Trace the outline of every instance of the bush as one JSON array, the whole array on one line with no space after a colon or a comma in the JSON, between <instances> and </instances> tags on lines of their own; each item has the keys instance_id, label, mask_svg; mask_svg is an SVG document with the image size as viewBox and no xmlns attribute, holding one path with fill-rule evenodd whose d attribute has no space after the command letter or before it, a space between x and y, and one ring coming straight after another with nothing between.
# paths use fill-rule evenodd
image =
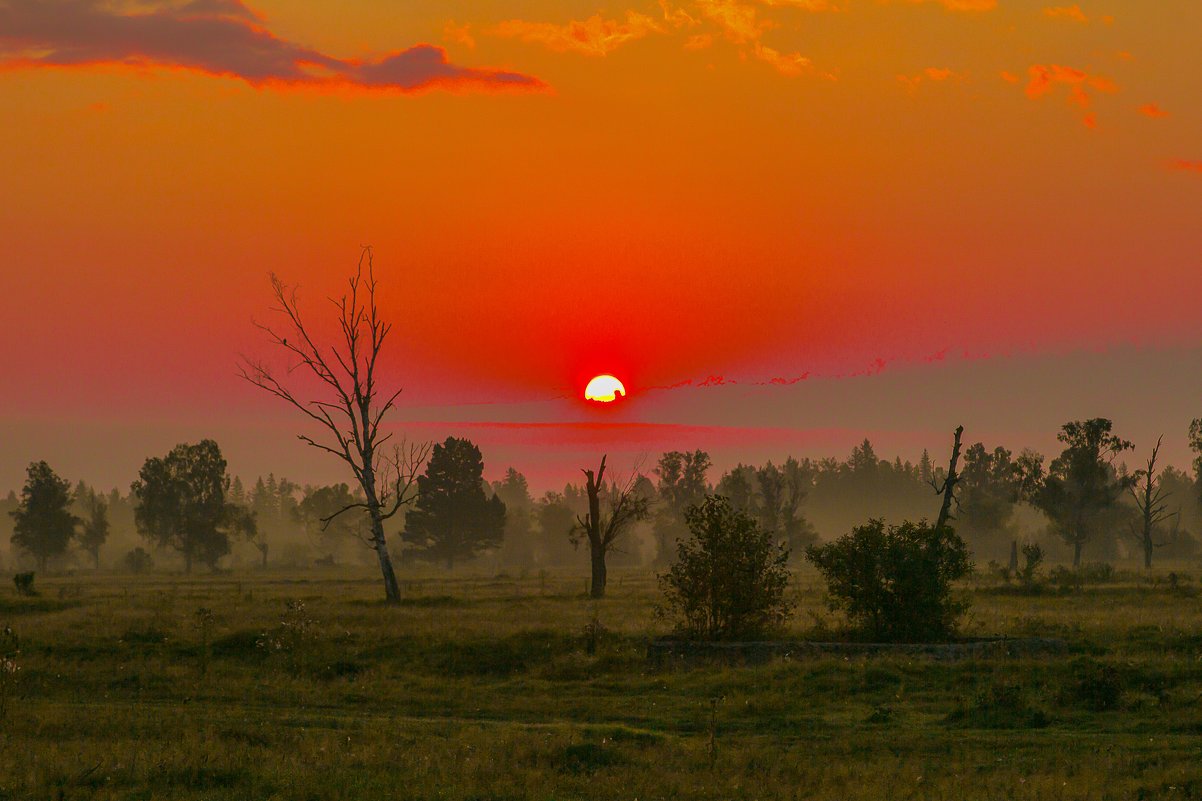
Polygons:
<instances>
[{"instance_id":1,"label":"bush","mask_svg":"<svg viewBox=\"0 0 1202 801\"><path fill-rule=\"evenodd\" d=\"M789 551L745 513L734 509L724 496L707 496L704 501L686 512L686 522L693 537L677 541L677 562L658 579L666 600L659 614L676 616L678 632L687 637L708 640L724 640L754 638L783 623L793 607L784 597L789 575L786 567Z\"/></svg>"},{"instance_id":2,"label":"bush","mask_svg":"<svg viewBox=\"0 0 1202 801\"><path fill-rule=\"evenodd\" d=\"M1037 587L1039 583L1038 572L1044 560L1045 556L1041 546L1034 543L1023 544L1021 551L1025 561L1019 572L1019 579L1025 589L1031 590Z\"/></svg>"},{"instance_id":3,"label":"bush","mask_svg":"<svg viewBox=\"0 0 1202 801\"><path fill-rule=\"evenodd\" d=\"M1112 710L1118 707L1124 691L1124 683L1118 671L1112 666L1095 662L1091 660L1083 660L1074 664L1072 678L1062 689L1060 699L1062 703L1078 705L1096 712Z\"/></svg>"},{"instance_id":4,"label":"bush","mask_svg":"<svg viewBox=\"0 0 1202 801\"><path fill-rule=\"evenodd\" d=\"M39 595L34 588L35 572L16 573L13 578L17 594L22 596L33 597Z\"/></svg>"},{"instance_id":5,"label":"bush","mask_svg":"<svg viewBox=\"0 0 1202 801\"><path fill-rule=\"evenodd\" d=\"M137 574L149 571L153 566L153 558L140 546L134 548L126 554L123 561L127 571Z\"/></svg>"},{"instance_id":6,"label":"bush","mask_svg":"<svg viewBox=\"0 0 1202 801\"><path fill-rule=\"evenodd\" d=\"M1025 729L1046 727L1050 722L1046 713L1029 702L1026 692L1020 685L996 681L978 690L972 699L960 703L945 717L945 722L974 728L1001 729Z\"/></svg>"},{"instance_id":7,"label":"bush","mask_svg":"<svg viewBox=\"0 0 1202 801\"><path fill-rule=\"evenodd\" d=\"M807 555L827 580L831 609L842 609L864 634L881 641L912 642L947 638L953 633L956 620L968 606L952 598L952 583L972 571L965 543L949 527L935 528L924 522L886 527L881 520L872 520L833 542L807 548Z\"/></svg>"}]
</instances>

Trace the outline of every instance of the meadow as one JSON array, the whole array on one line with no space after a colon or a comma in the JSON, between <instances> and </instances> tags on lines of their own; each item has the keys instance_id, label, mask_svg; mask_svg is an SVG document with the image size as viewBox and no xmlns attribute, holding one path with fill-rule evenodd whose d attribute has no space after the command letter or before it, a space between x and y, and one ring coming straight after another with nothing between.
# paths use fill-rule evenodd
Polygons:
<instances>
[{"instance_id":1,"label":"meadow","mask_svg":"<svg viewBox=\"0 0 1202 801\"><path fill-rule=\"evenodd\" d=\"M961 631L966 636L1057 637L1070 643L1067 656L951 661L901 655L785 660L738 666L708 664L655 670L646 658L647 642L671 629L653 614L658 595L653 573L614 571L606 600L588 601L579 574L496 576L403 572L403 604L384 606L377 576L344 568L304 572L251 571L210 576L89 574L38 578L39 597L18 598L9 585L0 596L0 622L19 637L18 670L8 679L0 740L0 798L109 799L938 799L1138 799L1202 797L1202 605L1198 597L1198 569L1181 564L1032 596L980 575L959 587L972 601ZM826 612L816 574L802 570L793 577L797 609L787 638L822 638L841 623Z\"/></svg>"}]
</instances>

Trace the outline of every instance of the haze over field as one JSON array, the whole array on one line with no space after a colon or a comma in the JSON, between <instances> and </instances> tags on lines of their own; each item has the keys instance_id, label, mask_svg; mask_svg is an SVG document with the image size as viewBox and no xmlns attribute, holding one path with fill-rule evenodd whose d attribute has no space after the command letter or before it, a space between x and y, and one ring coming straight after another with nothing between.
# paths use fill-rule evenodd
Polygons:
<instances>
[{"instance_id":1,"label":"haze over field","mask_svg":"<svg viewBox=\"0 0 1202 801\"><path fill-rule=\"evenodd\" d=\"M599 7L581 3L351 2L69 3L8 0L0 5L0 100L4 177L0 431L6 445L0 487L18 487L29 460L48 458L65 475L125 488L146 455L208 435L220 441L240 475L282 470L315 481L335 480L337 468L295 442L295 422L235 377L236 358L268 352L252 323L269 307L268 270L297 283L314 314L351 268L363 243L375 246L386 313L398 322L384 377L404 389L396 425L413 439L468 435L483 446L490 479L514 464L539 488L559 486L601 450L628 465L641 453L704 447L721 469L740 461L846 454L863 438L907 459L945 447L952 426L963 422L973 440L1052 452L1061 422L1101 414L1142 447L1166 432L1165 458L1184 469L1190 460L1183 433L1202 396L1202 226L1202 75L1194 41L1202 13L1196 2L1051 4L1038 2L770 2L695 0ZM618 375L631 391L620 409L594 410L578 400L585 381L600 371Z\"/></svg>"}]
</instances>

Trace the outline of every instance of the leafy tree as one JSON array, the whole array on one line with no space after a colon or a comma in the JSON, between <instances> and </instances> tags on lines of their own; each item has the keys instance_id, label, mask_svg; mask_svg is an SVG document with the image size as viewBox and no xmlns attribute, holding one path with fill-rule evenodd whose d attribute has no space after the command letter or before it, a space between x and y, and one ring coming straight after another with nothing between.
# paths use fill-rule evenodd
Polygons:
<instances>
[{"instance_id":1,"label":"leafy tree","mask_svg":"<svg viewBox=\"0 0 1202 801\"><path fill-rule=\"evenodd\" d=\"M578 515L582 515L587 504L582 490L570 484L565 487L565 492L547 491L537 504L535 513L540 531L540 561L545 564L567 565L572 559L574 549L571 537L576 527Z\"/></svg>"},{"instance_id":2,"label":"leafy tree","mask_svg":"<svg viewBox=\"0 0 1202 801\"><path fill-rule=\"evenodd\" d=\"M1019 466L1012 458L1011 451L998 446L990 453L982 443L975 443L965 451L963 469L960 474L956 499L958 528L967 534L987 538L1003 533L1010 525L1020 494L1022 479Z\"/></svg>"},{"instance_id":3,"label":"leafy tree","mask_svg":"<svg viewBox=\"0 0 1202 801\"><path fill-rule=\"evenodd\" d=\"M833 542L808 548L807 555L827 581L830 608L844 610L851 621L870 637L885 641L915 642L948 637L953 633L956 621L968 605L953 598L952 584L972 570L965 544L949 526L931 526L925 521L886 527L882 520L871 520Z\"/></svg>"},{"instance_id":4,"label":"leafy tree","mask_svg":"<svg viewBox=\"0 0 1202 801\"><path fill-rule=\"evenodd\" d=\"M660 612L677 617L679 631L688 637L708 640L741 639L758 637L783 623L793 607L785 597L789 575L787 565L790 550L772 532L764 530L752 516L733 507L728 499L717 495L706 497L701 504L685 511L691 538L677 540L677 557L675 563L657 578L666 603Z\"/></svg>"},{"instance_id":5,"label":"leafy tree","mask_svg":"<svg viewBox=\"0 0 1202 801\"><path fill-rule=\"evenodd\" d=\"M807 472L797 460L790 457L780 468L770 462L755 471L755 477L758 490L758 501L755 505L761 527L766 531L773 533L791 549L804 547L817 539L816 533L800 512L800 505L806 496L810 481Z\"/></svg>"},{"instance_id":6,"label":"leafy tree","mask_svg":"<svg viewBox=\"0 0 1202 801\"><path fill-rule=\"evenodd\" d=\"M141 546L138 546L126 553L123 559L124 566L130 572L136 574L140 574L148 571L153 568L153 560L150 554L144 550Z\"/></svg>"},{"instance_id":7,"label":"leafy tree","mask_svg":"<svg viewBox=\"0 0 1202 801\"><path fill-rule=\"evenodd\" d=\"M22 490L18 507L9 513L15 522L11 542L31 555L36 559L39 571L45 571L48 560L63 554L74 534L78 519L70 512L71 494L69 482L59 477L44 460L28 465L27 480Z\"/></svg>"},{"instance_id":8,"label":"leafy tree","mask_svg":"<svg viewBox=\"0 0 1202 801\"><path fill-rule=\"evenodd\" d=\"M1191 449L1196 455L1193 463L1195 475L1195 479L1198 491L1198 500L1202 504L1202 418L1198 418L1191 421L1189 428L1189 445Z\"/></svg>"},{"instance_id":9,"label":"leafy tree","mask_svg":"<svg viewBox=\"0 0 1202 801\"><path fill-rule=\"evenodd\" d=\"M498 496L488 497L484 490L482 455L479 448L467 439L448 437L443 444L435 444L424 474L417 478L417 496L414 508L406 515L403 539L414 545L418 555L430 560L444 562L449 570L456 562L471 559L483 551L494 549L502 543L507 508Z\"/></svg>"},{"instance_id":10,"label":"leafy tree","mask_svg":"<svg viewBox=\"0 0 1202 801\"><path fill-rule=\"evenodd\" d=\"M307 533L318 542L323 549L334 549L354 537L371 547L368 534L370 529L370 518L366 510L356 505L362 503L362 496L353 492L347 483L339 483L333 485L307 488L301 500L292 513L295 519L304 525Z\"/></svg>"},{"instance_id":11,"label":"leafy tree","mask_svg":"<svg viewBox=\"0 0 1202 801\"><path fill-rule=\"evenodd\" d=\"M749 514L755 515L757 504L755 484L757 471L755 467L740 463L731 470L722 475L715 489L715 493L728 499L733 509Z\"/></svg>"},{"instance_id":12,"label":"leafy tree","mask_svg":"<svg viewBox=\"0 0 1202 801\"><path fill-rule=\"evenodd\" d=\"M696 450L692 452L671 451L662 454L653 472L657 477L656 491L661 503L654 522L653 531L657 546L656 563L666 564L674 541L687 533L685 514L688 508L701 502L707 491L706 475L711 465L710 457L705 451Z\"/></svg>"},{"instance_id":13,"label":"leafy tree","mask_svg":"<svg viewBox=\"0 0 1202 801\"><path fill-rule=\"evenodd\" d=\"M195 560L212 568L230 549L229 534L254 535L255 525L252 513L227 501L230 480L226 472L226 463L216 442L204 440L194 445L180 444L164 457L147 459L131 489L136 500L135 521L138 530L150 543L179 551L184 557L186 572L190 573Z\"/></svg>"},{"instance_id":14,"label":"leafy tree","mask_svg":"<svg viewBox=\"0 0 1202 801\"><path fill-rule=\"evenodd\" d=\"M99 569L100 561L99 553L101 548L108 539L111 527L108 515L108 505L105 500L94 492L90 492L86 500L87 516L82 519L77 539L80 547L92 557L94 569Z\"/></svg>"},{"instance_id":15,"label":"leafy tree","mask_svg":"<svg viewBox=\"0 0 1202 801\"><path fill-rule=\"evenodd\" d=\"M1035 498L1035 503L1049 518L1056 533L1074 549L1073 567L1079 568L1083 546L1098 536L1108 526L1115 524L1120 513L1119 501L1128 488L1134 483L1132 477L1120 477L1112 463L1119 453L1133 448L1133 444L1112 434L1112 422L1104 417L1066 423L1057 437L1067 447L1050 465L1048 474Z\"/></svg>"}]
</instances>

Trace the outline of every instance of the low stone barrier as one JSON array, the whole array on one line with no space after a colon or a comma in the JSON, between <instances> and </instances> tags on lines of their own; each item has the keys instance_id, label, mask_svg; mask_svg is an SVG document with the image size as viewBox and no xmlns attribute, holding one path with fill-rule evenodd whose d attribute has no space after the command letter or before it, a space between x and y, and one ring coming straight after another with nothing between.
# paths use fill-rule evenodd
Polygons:
<instances>
[{"instance_id":1,"label":"low stone barrier","mask_svg":"<svg viewBox=\"0 0 1202 801\"><path fill-rule=\"evenodd\" d=\"M764 663L773 659L801 659L827 657L861 657L895 655L905 655L945 660L992 658L1016 658L1061 655L1069 652L1068 644L1064 640L1045 638L984 638L943 643L869 643L794 641L709 642L654 640L648 644L647 658L656 667L711 662L731 665Z\"/></svg>"}]
</instances>

